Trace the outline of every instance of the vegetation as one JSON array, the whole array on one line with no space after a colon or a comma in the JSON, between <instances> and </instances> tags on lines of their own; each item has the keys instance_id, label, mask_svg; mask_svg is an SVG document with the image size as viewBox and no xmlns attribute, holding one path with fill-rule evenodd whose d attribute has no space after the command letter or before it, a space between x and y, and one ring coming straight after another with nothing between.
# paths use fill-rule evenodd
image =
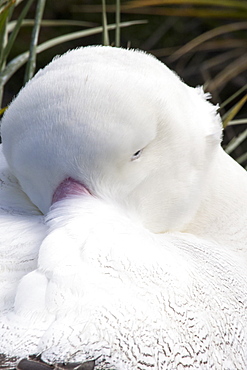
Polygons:
<instances>
[{"instance_id":1,"label":"vegetation","mask_svg":"<svg viewBox=\"0 0 247 370\"><path fill-rule=\"evenodd\" d=\"M136 47L151 52L173 69L191 86L204 85L205 90L211 92L214 103L219 102L225 129L223 145L226 151L247 169L247 111L246 107L247 93L247 51L247 2L243 0L122 0L120 13L120 1L69 0L0 0L0 101L4 109L26 81L31 78L35 71L49 62L55 55L77 46L102 43L125 47Z\"/></svg>"}]
</instances>

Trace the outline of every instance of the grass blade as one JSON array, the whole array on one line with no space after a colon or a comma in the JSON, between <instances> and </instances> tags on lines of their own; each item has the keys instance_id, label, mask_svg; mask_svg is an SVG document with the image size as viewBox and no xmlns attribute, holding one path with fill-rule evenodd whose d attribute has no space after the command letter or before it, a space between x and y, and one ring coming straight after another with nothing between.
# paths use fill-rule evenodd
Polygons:
<instances>
[{"instance_id":1,"label":"grass blade","mask_svg":"<svg viewBox=\"0 0 247 370\"><path fill-rule=\"evenodd\" d=\"M237 158L236 160L239 164L243 164L247 159L247 153L244 153L244 154Z\"/></svg>"},{"instance_id":2,"label":"grass blade","mask_svg":"<svg viewBox=\"0 0 247 370\"><path fill-rule=\"evenodd\" d=\"M35 18L34 28L33 26L32 33L30 47L29 55L25 73L24 82L25 83L32 77L35 71L36 63L36 53L40 28L41 22L43 15L46 0L38 0Z\"/></svg>"},{"instance_id":3,"label":"grass blade","mask_svg":"<svg viewBox=\"0 0 247 370\"><path fill-rule=\"evenodd\" d=\"M6 111L7 107L3 107L5 108L1 108L0 111L0 116L3 115L4 112Z\"/></svg>"},{"instance_id":4,"label":"grass blade","mask_svg":"<svg viewBox=\"0 0 247 370\"><path fill-rule=\"evenodd\" d=\"M37 54L38 54L52 47L60 44L66 42L91 35L97 34L103 32L103 26L91 29L75 32L54 38L41 44L37 46L37 51L36 49ZM9 62L5 69L0 73L0 87L5 85L6 83L17 70L28 61L29 52L28 51L21 54ZM146 21L141 20L137 21L121 22L120 27L127 27L146 23ZM107 26L108 30L114 30L116 27L115 23Z\"/></svg>"},{"instance_id":5,"label":"grass blade","mask_svg":"<svg viewBox=\"0 0 247 370\"><path fill-rule=\"evenodd\" d=\"M15 5L15 0L11 0L4 6L0 9L0 72L5 68L6 62L6 58L4 53L6 45L8 41L7 24ZM4 86L0 86L0 107L2 106L2 102Z\"/></svg>"},{"instance_id":6,"label":"grass blade","mask_svg":"<svg viewBox=\"0 0 247 370\"><path fill-rule=\"evenodd\" d=\"M120 23L120 0L116 0L116 21L115 19L116 24L115 39L115 45L116 47L120 47L120 25L119 27Z\"/></svg>"},{"instance_id":7,"label":"grass blade","mask_svg":"<svg viewBox=\"0 0 247 370\"><path fill-rule=\"evenodd\" d=\"M231 153L247 138L247 129L246 129L238 136L233 138L225 148L226 153L230 154Z\"/></svg>"},{"instance_id":8,"label":"grass blade","mask_svg":"<svg viewBox=\"0 0 247 370\"><path fill-rule=\"evenodd\" d=\"M247 94L236 104L235 104L233 108L223 116L223 128L226 128L230 121L233 120L233 119L243 106L246 103L247 99Z\"/></svg>"},{"instance_id":9,"label":"grass blade","mask_svg":"<svg viewBox=\"0 0 247 370\"><path fill-rule=\"evenodd\" d=\"M247 90L247 84L246 84L242 87L227 99L221 104L219 110L223 109L226 105L227 105L233 100L239 96L243 91Z\"/></svg>"},{"instance_id":10,"label":"grass blade","mask_svg":"<svg viewBox=\"0 0 247 370\"><path fill-rule=\"evenodd\" d=\"M230 121L228 125L229 126L237 125L242 124L247 124L247 118L242 118L244 119L238 119Z\"/></svg>"},{"instance_id":11,"label":"grass blade","mask_svg":"<svg viewBox=\"0 0 247 370\"><path fill-rule=\"evenodd\" d=\"M122 5L126 8L146 7L147 6L168 5L175 5L173 4L181 5L185 5L192 4L190 5L200 6L205 5L207 6L212 5L216 7L227 7L244 10L247 10L247 5L246 3L242 1L228 0L134 0L132 1L124 4Z\"/></svg>"},{"instance_id":12,"label":"grass blade","mask_svg":"<svg viewBox=\"0 0 247 370\"><path fill-rule=\"evenodd\" d=\"M15 0L11 0L6 6L2 7L2 9L0 9L0 33L2 32L3 28L5 28L6 21L8 17L9 13L9 12L11 8L15 3Z\"/></svg>"},{"instance_id":13,"label":"grass blade","mask_svg":"<svg viewBox=\"0 0 247 370\"><path fill-rule=\"evenodd\" d=\"M102 17L103 33L103 45L108 46L109 44L109 37L107 25L107 21L106 6L105 0L102 0Z\"/></svg>"},{"instance_id":14,"label":"grass blade","mask_svg":"<svg viewBox=\"0 0 247 370\"><path fill-rule=\"evenodd\" d=\"M244 54L244 55L235 60L227 65L224 69L215 76L213 80L208 82L207 85L207 90L210 91L217 90L218 92L223 89L224 86L228 83L235 77L239 75L247 70L247 55Z\"/></svg>"},{"instance_id":15,"label":"grass blade","mask_svg":"<svg viewBox=\"0 0 247 370\"><path fill-rule=\"evenodd\" d=\"M20 15L19 16L14 28L10 36L7 44L3 54L6 61L9 54L9 53L12 48L17 35L21 27L22 22L31 6L33 2L33 0L29 0L23 9Z\"/></svg>"},{"instance_id":16,"label":"grass blade","mask_svg":"<svg viewBox=\"0 0 247 370\"><path fill-rule=\"evenodd\" d=\"M174 61L178 59L183 55L194 49L204 42L217 36L219 36L226 33L236 31L247 29L247 23L245 22L235 22L237 23L233 23L218 27L206 32L195 38L180 48L170 57L170 61Z\"/></svg>"},{"instance_id":17,"label":"grass blade","mask_svg":"<svg viewBox=\"0 0 247 370\"><path fill-rule=\"evenodd\" d=\"M231 2L232 6L225 6L224 0L217 1L209 0L210 1L204 0L203 2L199 0L164 0L160 5L162 6L154 6L148 5L148 1L142 1L137 2L129 1L122 4L122 13L137 14L159 15L184 17L219 18L234 19L232 18L247 19L247 6L246 2L242 1ZM96 12L102 12L98 5L77 5L73 6L74 11L95 13ZM115 12L115 5L107 5L107 12ZM187 5L186 7L172 6L170 5ZM231 1L226 2L228 5Z\"/></svg>"},{"instance_id":18,"label":"grass blade","mask_svg":"<svg viewBox=\"0 0 247 370\"><path fill-rule=\"evenodd\" d=\"M90 27L95 27L97 23L83 21L65 20L42 20L41 22L41 26L44 27L61 27L65 26ZM24 19L22 22L21 26L23 27L28 26L33 26L34 24L34 20L32 19ZM16 21L12 21L8 23L7 28L8 33L12 32L16 24Z\"/></svg>"}]
</instances>

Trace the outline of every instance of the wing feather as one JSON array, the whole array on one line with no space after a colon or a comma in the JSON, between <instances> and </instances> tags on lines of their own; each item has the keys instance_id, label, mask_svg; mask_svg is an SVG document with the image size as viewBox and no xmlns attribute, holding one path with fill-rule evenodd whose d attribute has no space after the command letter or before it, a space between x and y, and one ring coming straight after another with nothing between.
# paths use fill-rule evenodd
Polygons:
<instances>
[{"instance_id":1,"label":"wing feather","mask_svg":"<svg viewBox=\"0 0 247 370\"><path fill-rule=\"evenodd\" d=\"M9 309L13 304L17 286L21 278L26 274L36 268L37 264L37 257L40 245L46 234L46 227L44 223L44 218L40 211L34 206L26 195L22 190L16 178L12 175L2 152L2 146L0 146L0 236L1 234L0 243L0 310Z\"/></svg>"}]
</instances>

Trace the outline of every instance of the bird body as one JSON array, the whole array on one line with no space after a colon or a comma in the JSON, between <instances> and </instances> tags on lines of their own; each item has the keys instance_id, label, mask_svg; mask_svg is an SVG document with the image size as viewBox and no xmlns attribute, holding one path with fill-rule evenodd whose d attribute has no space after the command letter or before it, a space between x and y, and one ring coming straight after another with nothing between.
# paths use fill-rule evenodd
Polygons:
<instances>
[{"instance_id":1,"label":"bird body","mask_svg":"<svg viewBox=\"0 0 247 370\"><path fill-rule=\"evenodd\" d=\"M3 152L1 158L0 179L1 256L0 291L2 304L0 318L0 349L4 355L3 366L11 368L18 360L31 354L39 355L46 364L73 364L95 359L96 369L134 370L161 369L247 369L247 260L246 243L247 173L220 148L221 124L216 111L199 89L191 89L164 65L145 53L108 47L89 47L72 51L57 59L40 72L25 86L6 112L2 122Z\"/></svg>"}]
</instances>

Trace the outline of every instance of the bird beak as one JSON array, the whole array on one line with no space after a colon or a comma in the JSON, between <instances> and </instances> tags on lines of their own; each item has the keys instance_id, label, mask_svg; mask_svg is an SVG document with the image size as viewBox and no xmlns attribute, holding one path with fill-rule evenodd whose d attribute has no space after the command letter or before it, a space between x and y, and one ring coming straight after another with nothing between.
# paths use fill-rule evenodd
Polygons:
<instances>
[{"instance_id":1,"label":"bird beak","mask_svg":"<svg viewBox=\"0 0 247 370\"><path fill-rule=\"evenodd\" d=\"M52 200L52 204L53 204L63 199L76 195L91 195L90 191L82 184L72 178L67 178L63 181L62 181L56 189L53 195Z\"/></svg>"}]
</instances>

